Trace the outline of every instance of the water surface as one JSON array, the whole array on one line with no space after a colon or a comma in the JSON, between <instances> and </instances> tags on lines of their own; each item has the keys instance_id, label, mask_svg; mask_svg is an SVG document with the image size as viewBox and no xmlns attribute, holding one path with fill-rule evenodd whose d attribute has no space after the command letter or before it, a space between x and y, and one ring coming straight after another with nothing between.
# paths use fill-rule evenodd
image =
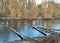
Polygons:
<instances>
[{"instance_id":1,"label":"water surface","mask_svg":"<svg viewBox=\"0 0 60 43\"><path fill-rule=\"evenodd\" d=\"M34 29L30 26L28 26L30 25L35 26L40 26L41 28L41 26L45 28L52 29L60 29L60 20L0 20L0 23L2 23L2 22L6 24L4 25L8 25L20 33L31 38L41 36L45 36L43 34ZM20 38L12 31L8 28L4 27L1 25L0 26L0 41L11 41L20 40ZM27 24L25 23L29 24L29 25L25 25Z\"/></svg>"}]
</instances>

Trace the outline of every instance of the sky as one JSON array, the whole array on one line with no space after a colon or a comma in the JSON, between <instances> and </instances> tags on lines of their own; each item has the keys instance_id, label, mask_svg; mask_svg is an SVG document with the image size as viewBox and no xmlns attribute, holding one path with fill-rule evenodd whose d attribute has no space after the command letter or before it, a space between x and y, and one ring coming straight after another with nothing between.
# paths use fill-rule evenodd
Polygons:
<instances>
[{"instance_id":1,"label":"sky","mask_svg":"<svg viewBox=\"0 0 60 43\"><path fill-rule=\"evenodd\" d=\"M35 0L37 4L40 4L42 1L43 0Z\"/></svg>"},{"instance_id":2,"label":"sky","mask_svg":"<svg viewBox=\"0 0 60 43\"><path fill-rule=\"evenodd\" d=\"M36 4L39 4L43 1L41 0L35 0L36 2ZM55 2L60 3L60 0L54 0Z\"/></svg>"}]
</instances>

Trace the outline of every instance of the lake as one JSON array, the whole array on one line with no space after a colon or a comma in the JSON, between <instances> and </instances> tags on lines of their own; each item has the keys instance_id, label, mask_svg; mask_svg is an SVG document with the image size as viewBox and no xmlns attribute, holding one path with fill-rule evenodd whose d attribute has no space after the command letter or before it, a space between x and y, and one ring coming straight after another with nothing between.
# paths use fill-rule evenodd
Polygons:
<instances>
[{"instance_id":1,"label":"lake","mask_svg":"<svg viewBox=\"0 0 60 43\"><path fill-rule=\"evenodd\" d=\"M10 19L12 20L0 20L0 23L4 23L4 24L9 26L16 30L17 31L25 36L32 38L35 37L44 36L44 35L31 27L31 26L38 26L42 27L41 26L45 28L52 29L60 29L60 20L16 20ZM0 25L0 42L5 41L10 41L21 40L15 33L8 28L4 27L5 26ZM28 25L26 24L30 24ZM29 25L30 25L31 25L30 27Z\"/></svg>"}]
</instances>

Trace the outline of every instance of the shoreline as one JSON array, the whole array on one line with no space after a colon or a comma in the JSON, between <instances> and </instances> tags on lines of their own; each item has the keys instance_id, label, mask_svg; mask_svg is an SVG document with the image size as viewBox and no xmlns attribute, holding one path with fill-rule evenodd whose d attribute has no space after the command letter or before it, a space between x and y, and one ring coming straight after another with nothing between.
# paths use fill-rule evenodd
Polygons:
<instances>
[{"instance_id":1,"label":"shoreline","mask_svg":"<svg viewBox=\"0 0 60 43\"><path fill-rule=\"evenodd\" d=\"M4 19L8 20L12 19L19 20L60 20L60 18L13 18L7 17L4 17L0 18L0 19L4 20Z\"/></svg>"},{"instance_id":2,"label":"shoreline","mask_svg":"<svg viewBox=\"0 0 60 43\"><path fill-rule=\"evenodd\" d=\"M47 43L48 41L49 43L57 43L57 42L60 42L59 40L60 40L60 37L58 38L58 36L50 35L50 36L44 36L44 37L36 37L36 40L38 39L40 43ZM35 43L35 41L32 41L32 40L15 40L15 41L4 41L3 43ZM35 39L35 38L34 39ZM50 41L50 42L49 42Z\"/></svg>"}]
</instances>

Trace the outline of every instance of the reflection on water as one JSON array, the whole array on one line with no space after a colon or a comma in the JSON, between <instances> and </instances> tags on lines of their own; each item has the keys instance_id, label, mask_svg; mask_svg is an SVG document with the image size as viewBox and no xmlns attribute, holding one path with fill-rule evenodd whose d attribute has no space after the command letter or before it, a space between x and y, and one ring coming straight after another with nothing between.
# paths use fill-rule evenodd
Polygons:
<instances>
[{"instance_id":1,"label":"reflection on water","mask_svg":"<svg viewBox=\"0 0 60 43\"><path fill-rule=\"evenodd\" d=\"M35 25L42 26L46 28L53 29L59 29L60 28L59 24L60 26L60 20L0 20L0 23L3 22L7 25L8 25L16 30L20 33L24 35L32 38L33 37L43 36L44 35L38 32L38 31L33 29L32 27L25 24L26 23L31 25ZM9 41L20 40L20 38L13 32L5 27L4 27L0 25L1 29L0 27L0 41Z\"/></svg>"}]
</instances>

